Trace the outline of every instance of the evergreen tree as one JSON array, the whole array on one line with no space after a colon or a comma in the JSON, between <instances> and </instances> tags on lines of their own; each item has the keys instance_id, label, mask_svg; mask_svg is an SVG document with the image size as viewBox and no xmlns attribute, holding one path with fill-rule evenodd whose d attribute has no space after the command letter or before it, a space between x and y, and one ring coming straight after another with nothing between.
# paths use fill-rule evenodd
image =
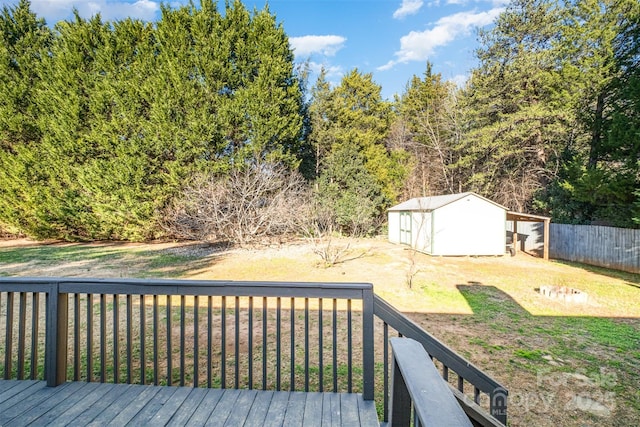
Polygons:
<instances>
[{"instance_id":1,"label":"evergreen tree","mask_svg":"<svg viewBox=\"0 0 640 427\"><path fill-rule=\"evenodd\" d=\"M451 83L444 82L440 74L432 73L432 63L428 63L423 80L416 75L411 79L406 90L398 104L398 126L406 127L408 133L401 147L411 154L413 159L412 172L407 183L409 197L417 197L428 195L454 193L460 190L461 184L452 166L455 162L456 154L460 143L461 131L455 86Z\"/></svg>"},{"instance_id":2,"label":"evergreen tree","mask_svg":"<svg viewBox=\"0 0 640 427\"><path fill-rule=\"evenodd\" d=\"M455 165L467 178L465 188L484 195L514 210L526 210L531 208L534 195L552 179L558 164L557 156L572 139L573 116L564 104L565 82L561 81L557 68L558 59L552 48L559 38L557 23L560 15L553 2L546 0L514 0L498 18L495 27L480 34L481 48L477 51L481 66L473 71L463 99L468 129L459 158Z\"/></svg>"},{"instance_id":3,"label":"evergreen tree","mask_svg":"<svg viewBox=\"0 0 640 427\"><path fill-rule=\"evenodd\" d=\"M380 87L373 82L371 74L362 74L356 69L344 76L339 86L330 88L322 72L312 91L314 97L309 108L312 127L310 139L316 154L316 169L320 175L317 183L318 199L324 206L335 212L337 224L343 232L359 234L371 232L375 227L376 221L387 207L396 200L406 174L403 153L389 150L385 145L392 115L391 104L381 99Z\"/></svg>"},{"instance_id":4,"label":"evergreen tree","mask_svg":"<svg viewBox=\"0 0 640 427\"><path fill-rule=\"evenodd\" d=\"M571 222L595 222L628 227L633 224L634 189L638 187L638 132L630 118L637 107L638 92L633 77L637 64L624 64L625 51L630 52L638 43L637 35L633 35L632 22L637 19L640 4L632 0L613 1L605 0L569 2L565 9L566 18L562 26L562 42L559 49L562 53L562 71L564 81L573 83L567 97L567 104L572 105L579 124L577 141L557 181L553 183L548 190L549 206L556 218Z\"/></svg>"},{"instance_id":5,"label":"evergreen tree","mask_svg":"<svg viewBox=\"0 0 640 427\"><path fill-rule=\"evenodd\" d=\"M338 230L349 235L365 235L374 232L377 227L377 221L381 213L380 209L384 204L383 190L375 178L366 168L364 155L352 144L345 145L336 147L325 160L323 171L318 179L316 194L316 202L320 211L316 215L335 224Z\"/></svg>"},{"instance_id":6,"label":"evergreen tree","mask_svg":"<svg viewBox=\"0 0 640 427\"><path fill-rule=\"evenodd\" d=\"M295 170L306 151L302 137L303 107L301 87L293 67L293 57L285 31L267 9L249 13L239 0L228 4L223 17L213 0L203 0L198 9L193 3L177 9L162 5L162 18L154 25L134 20L104 23L98 15L88 20L80 18L57 24L55 34L38 56L16 43L16 52L41 59L36 68L41 82L29 103L39 115L33 120L22 120L22 129L2 123L3 140L2 147L11 147L12 156L2 155L3 175L0 190L5 196L0 203L0 223L36 237L142 240L159 236L159 214L190 178L200 173L220 174L269 161ZM45 35L44 24L27 13L32 21L24 20L25 37L38 29ZM23 135L36 135L39 143L15 149L17 142L28 139ZM0 117L12 117L12 107L1 106ZM5 10L4 22L17 22L10 11ZM35 134L24 125L35 122ZM6 75L18 82L16 73ZM19 6L28 11L28 1ZM2 54L14 55L6 48ZM32 116L31 109L22 112Z\"/></svg>"},{"instance_id":7,"label":"evergreen tree","mask_svg":"<svg viewBox=\"0 0 640 427\"><path fill-rule=\"evenodd\" d=\"M45 57L53 36L43 20L38 18L30 9L30 1L22 0L13 8L4 6L0 15L0 227L13 232L25 232L33 218L32 208L38 205L38 194L33 187L41 180L33 166L41 160L35 153L41 141L43 132L39 125L40 112L35 99L41 86L41 63Z\"/></svg>"}]
</instances>

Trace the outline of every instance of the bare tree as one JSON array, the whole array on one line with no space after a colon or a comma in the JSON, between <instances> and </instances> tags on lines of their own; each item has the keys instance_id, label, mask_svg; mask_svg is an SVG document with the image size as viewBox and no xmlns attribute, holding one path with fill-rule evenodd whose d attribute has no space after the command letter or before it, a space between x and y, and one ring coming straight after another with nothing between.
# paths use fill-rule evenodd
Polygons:
<instances>
[{"instance_id":1,"label":"bare tree","mask_svg":"<svg viewBox=\"0 0 640 427\"><path fill-rule=\"evenodd\" d=\"M307 221L310 212L309 189L301 175L296 172L291 172L281 165L267 164L256 165L242 171L234 171L229 176L221 177L202 175L195 177L190 185L186 187L181 196L167 209L164 220L166 229L176 237L211 242L225 241L241 245L269 242L297 234Z\"/></svg>"}]
</instances>

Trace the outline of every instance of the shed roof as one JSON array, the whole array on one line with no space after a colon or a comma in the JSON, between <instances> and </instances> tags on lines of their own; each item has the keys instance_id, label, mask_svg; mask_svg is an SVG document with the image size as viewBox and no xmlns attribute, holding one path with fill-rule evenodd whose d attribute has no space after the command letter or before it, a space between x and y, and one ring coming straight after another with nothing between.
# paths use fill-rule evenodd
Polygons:
<instances>
[{"instance_id":1,"label":"shed roof","mask_svg":"<svg viewBox=\"0 0 640 427\"><path fill-rule=\"evenodd\" d=\"M501 205L472 192L471 192L425 197L414 198L401 203L388 209L388 211L430 211L434 210L471 195L480 198L503 209L507 210L507 208Z\"/></svg>"}]
</instances>

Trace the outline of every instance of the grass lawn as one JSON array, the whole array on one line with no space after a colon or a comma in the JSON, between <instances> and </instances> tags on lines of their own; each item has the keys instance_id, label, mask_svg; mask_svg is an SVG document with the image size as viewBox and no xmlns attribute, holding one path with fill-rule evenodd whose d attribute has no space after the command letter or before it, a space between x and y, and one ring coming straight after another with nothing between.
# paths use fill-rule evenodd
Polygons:
<instances>
[{"instance_id":1,"label":"grass lawn","mask_svg":"<svg viewBox=\"0 0 640 427\"><path fill-rule=\"evenodd\" d=\"M338 240L335 245L350 245L343 262L328 268L322 266L312 247L304 242L260 250L232 249L180 244L32 244L22 241L0 243L0 276L166 277L201 279L328 281L372 282L378 294L400 309L430 332L507 386L510 390L509 417L513 426L633 426L640 424L640 276L556 261L547 262L521 253L515 257L467 257L437 258L411 252L403 247L372 239L347 242ZM566 286L586 292L589 297L587 303L566 303L548 299L536 291L542 285Z\"/></svg>"}]
</instances>

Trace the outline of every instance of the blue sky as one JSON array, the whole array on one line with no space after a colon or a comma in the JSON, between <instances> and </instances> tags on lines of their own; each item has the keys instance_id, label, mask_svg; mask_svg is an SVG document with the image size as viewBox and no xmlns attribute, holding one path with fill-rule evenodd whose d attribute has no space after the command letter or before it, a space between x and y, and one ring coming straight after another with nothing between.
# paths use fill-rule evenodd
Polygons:
<instances>
[{"instance_id":1,"label":"blue sky","mask_svg":"<svg viewBox=\"0 0 640 427\"><path fill-rule=\"evenodd\" d=\"M342 76L354 68L366 73L372 73L375 81L382 86L382 96L391 100L395 93L401 94L412 75L423 75L428 60L434 65L434 70L448 80L463 82L476 63L473 52L478 47L475 28L490 26L509 0L270 0L268 4L271 11L284 26L296 55L296 61L309 61L313 70L327 69L330 82L337 84ZM151 21L159 17L160 1L148 0L31 0L32 9L51 25L59 20L71 18L74 6L84 18L99 12L106 21L133 17ZM249 9L265 7L265 0L243 0ZM188 1L168 1L176 7ZM0 5L15 4L18 0L2 1ZM219 1L220 9L224 9L224 1Z\"/></svg>"}]
</instances>

